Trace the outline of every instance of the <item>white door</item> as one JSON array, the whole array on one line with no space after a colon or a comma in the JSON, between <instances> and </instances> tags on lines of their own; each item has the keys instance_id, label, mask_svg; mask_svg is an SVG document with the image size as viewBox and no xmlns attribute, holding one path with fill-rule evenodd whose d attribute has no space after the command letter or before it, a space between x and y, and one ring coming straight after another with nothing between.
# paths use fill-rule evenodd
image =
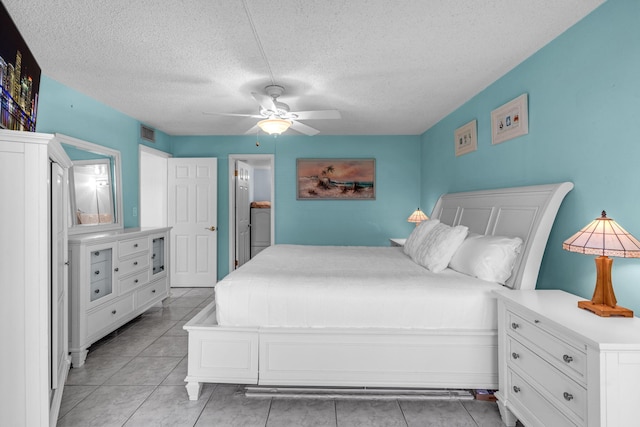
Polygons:
<instances>
[{"instance_id":1,"label":"white door","mask_svg":"<svg viewBox=\"0 0 640 427\"><path fill-rule=\"evenodd\" d=\"M236 198L235 202L236 214L236 235L237 239L236 254L236 268L241 266L250 259L250 215L249 194L250 172L250 167L247 163L237 160L235 173L236 185Z\"/></svg>"},{"instance_id":2,"label":"white door","mask_svg":"<svg viewBox=\"0 0 640 427\"><path fill-rule=\"evenodd\" d=\"M217 158L169 158L168 163L168 225L172 227L170 236L171 286L182 287L213 287L217 279Z\"/></svg>"}]
</instances>

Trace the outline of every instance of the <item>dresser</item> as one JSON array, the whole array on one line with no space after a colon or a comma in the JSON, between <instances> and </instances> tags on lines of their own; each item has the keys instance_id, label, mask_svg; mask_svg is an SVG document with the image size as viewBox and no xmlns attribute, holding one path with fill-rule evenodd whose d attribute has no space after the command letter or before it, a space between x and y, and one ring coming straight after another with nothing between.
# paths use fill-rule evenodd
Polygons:
<instances>
[{"instance_id":1,"label":"dresser","mask_svg":"<svg viewBox=\"0 0 640 427\"><path fill-rule=\"evenodd\" d=\"M71 263L70 284L70 340L69 348L73 367L79 367L84 364L90 345L96 341L144 312L157 303L168 297L170 288L168 263L169 233L170 228L154 228L150 229L126 229L118 231L76 235L69 238L69 246Z\"/></svg>"},{"instance_id":2,"label":"dresser","mask_svg":"<svg viewBox=\"0 0 640 427\"><path fill-rule=\"evenodd\" d=\"M584 299L560 290L496 291L498 300L499 390L496 395L503 420L507 426L514 426L517 419L527 427L542 426L603 426L613 427L638 425L638 406L640 399L640 318L602 318L577 307L577 301Z\"/></svg>"},{"instance_id":3,"label":"dresser","mask_svg":"<svg viewBox=\"0 0 640 427\"><path fill-rule=\"evenodd\" d=\"M55 425L59 411L63 389L70 363L67 348L67 297L67 264L68 172L71 162L56 137L51 134L0 130L0 276L0 347L0 424L4 426L36 426Z\"/></svg>"}]
</instances>

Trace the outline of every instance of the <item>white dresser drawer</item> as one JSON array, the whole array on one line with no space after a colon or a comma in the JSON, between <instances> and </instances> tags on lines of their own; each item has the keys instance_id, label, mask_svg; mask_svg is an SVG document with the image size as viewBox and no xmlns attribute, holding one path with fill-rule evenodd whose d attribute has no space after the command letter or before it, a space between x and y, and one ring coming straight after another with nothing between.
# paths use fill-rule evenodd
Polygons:
<instances>
[{"instance_id":1,"label":"white dresser drawer","mask_svg":"<svg viewBox=\"0 0 640 427\"><path fill-rule=\"evenodd\" d=\"M536 353L539 349L530 349L513 338L509 337L507 343L510 356L507 363L508 367L524 372L528 372L538 384L545 389L545 396L550 399L554 400L556 405L562 406L568 409L580 419L585 420L587 408L586 405L587 400L586 389L562 373L544 360Z\"/></svg>"},{"instance_id":2,"label":"white dresser drawer","mask_svg":"<svg viewBox=\"0 0 640 427\"><path fill-rule=\"evenodd\" d=\"M144 285L148 283L149 279L149 271L148 269L138 273L119 280L119 293L123 294L131 290Z\"/></svg>"},{"instance_id":3,"label":"white dresser drawer","mask_svg":"<svg viewBox=\"0 0 640 427\"><path fill-rule=\"evenodd\" d=\"M133 239L125 240L118 242L118 256L121 258L137 252L149 250L149 238L146 236Z\"/></svg>"},{"instance_id":4,"label":"white dresser drawer","mask_svg":"<svg viewBox=\"0 0 640 427\"><path fill-rule=\"evenodd\" d=\"M89 297L91 302L98 300L104 297L113 293L112 285L112 281L110 277L106 280L91 281Z\"/></svg>"},{"instance_id":5,"label":"white dresser drawer","mask_svg":"<svg viewBox=\"0 0 640 427\"><path fill-rule=\"evenodd\" d=\"M511 370L508 370L507 384L511 391L510 396L514 400L522 407L541 422L540 427L565 427L563 426L577 427L578 425L572 422L547 400L532 386L521 377ZM528 424L527 427L533 427Z\"/></svg>"},{"instance_id":6,"label":"white dresser drawer","mask_svg":"<svg viewBox=\"0 0 640 427\"><path fill-rule=\"evenodd\" d=\"M518 338L523 338L547 353L550 356L544 358L575 380L583 384L586 384L586 353L571 345L567 342L567 338L556 332L554 336L535 324L535 320L531 321L510 311L508 313L508 334Z\"/></svg>"},{"instance_id":7,"label":"white dresser drawer","mask_svg":"<svg viewBox=\"0 0 640 427\"><path fill-rule=\"evenodd\" d=\"M87 318L88 336L91 337L105 327L109 327L112 323L125 316L133 312L134 308L134 301L133 294L121 298L99 309L88 314Z\"/></svg>"},{"instance_id":8,"label":"white dresser drawer","mask_svg":"<svg viewBox=\"0 0 640 427\"><path fill-rule=\"evenodd\" d=\"M90 278L90 282L92 283L100 281L107 279L111 280L111 263L104 260L103 261L99 261L91 263Z\"/></svg>"},{"instance_id":9,"label":"white dresser drawer","mask_svg":"<svg viewBox=\"0 0 640 427\"><path fill-rule=\"evenodd\" d=\"M163 278L144 287L136 292L137 307L141 307L156 299L163 298L166 294L167 287L166 286L166 278Z\"/></svg>"},{"instance_id":10,"label":"white dresser drawer","mask_svg":"<svg viewBox=\"0 0 640 427\"><path fill-rule=\"evenodd\" d=\"M100 250L91 252L90 261L91 265L97 262L101 262L106 261L111 259L111 249L103 249L105 250Z\"/></svg>"},{"instance_id":11,"label":"white dresser drawer","mask_svg":"<svg viewBox=\"0 0 640 427\"><path fill-rule=\"evenodd\" d=\"M150 260L148 251L128 259L119 261L118 270L119 268L119 277L122 277L137 271L144 269L148 269Z\"/></svg>"}]
</instances>

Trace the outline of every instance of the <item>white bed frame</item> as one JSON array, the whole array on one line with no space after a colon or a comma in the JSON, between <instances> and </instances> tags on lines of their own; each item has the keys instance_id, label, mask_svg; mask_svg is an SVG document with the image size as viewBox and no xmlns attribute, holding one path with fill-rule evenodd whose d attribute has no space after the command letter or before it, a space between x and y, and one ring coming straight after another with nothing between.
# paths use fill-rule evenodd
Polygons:
<instances>
[{"instance_id":1,"label":"white bed frame","mask_svg":"<svg viewBox=\"0 0 640 427\"><path fill-rule=\"evenodd\" d=\"M190 400L197 400L203 382L283 386L383 387L457 389L497 389L498 383L497 330L424 330L345 328L293 328L231 327L217 326L214 302L184 325L189 337L187 388ZM523 238L524 246L506 286L515 289L534 289L549 234L562 200L573 187L571 182L556 184L448 194L441 196L430 216L450 225L467 225L471 232Z\"/></svg>"}]
</instances>

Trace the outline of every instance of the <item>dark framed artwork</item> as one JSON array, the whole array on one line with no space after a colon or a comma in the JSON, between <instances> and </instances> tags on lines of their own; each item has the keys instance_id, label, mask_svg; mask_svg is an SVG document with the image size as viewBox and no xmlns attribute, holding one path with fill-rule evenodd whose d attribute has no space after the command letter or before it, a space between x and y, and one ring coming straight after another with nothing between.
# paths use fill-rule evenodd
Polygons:
<instances>
[{"instance_id":1,"label":"dark framed artwork","mask_svg":"<svg viewBox=\"0 0 640 427\"><path fill-rule=\"evenodd\" d=\"M4 6L0 2L0 128L35 132L41 71L40 67L23 39Z\"/></svg>"},{"instance_id":2,"label":"dark framed artwork","mask_svg":"<svg viewBox=\"0 0 640 427\"><path fill-rule=\"evenodd\" d=\"M297 200L375 200L375 159L307 159L299 158L297 162Z\"/></svg>"}]
</instances>

